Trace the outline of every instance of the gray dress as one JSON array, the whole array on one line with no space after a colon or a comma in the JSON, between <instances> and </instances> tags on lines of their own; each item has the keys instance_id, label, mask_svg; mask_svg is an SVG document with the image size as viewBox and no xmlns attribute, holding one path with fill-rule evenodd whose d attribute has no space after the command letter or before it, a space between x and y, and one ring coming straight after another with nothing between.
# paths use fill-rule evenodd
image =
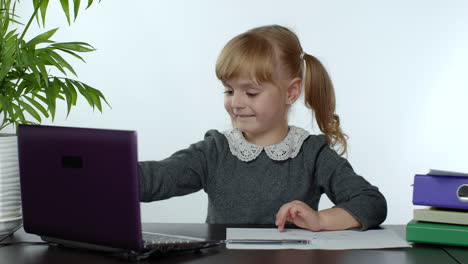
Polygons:
<instances>
[{"instance_id":1,"label":"gray dress","mask_svg":"<svg viewBox=\"0 0 468 264\"><path fill-rule=\"evenodd\" d=\"M347 160L341 157L327 145L324 135L308 135L303 137L299 145L292 146L298 149L287 158L282 160L272 159L267 150L258 151L252 160L246 161L237 156L240 152L235 150L232 140L228 142L227 135L211 129L205 134L205 138L186 149L178 151L168 158L160 161L145 161L139 163L141 201L149 202L187 194L203 189L208 194L208 206L207 223L256 224L274 224L276 213L283 204L296 200L303 201L316 211L320 197L324 192L336 206L344 209L356 218L361 224L362 230L378 226L385 220L387 212L386 200L376 187L371 185L362 177L356 174Z\"/></svg>"}]
</instances>

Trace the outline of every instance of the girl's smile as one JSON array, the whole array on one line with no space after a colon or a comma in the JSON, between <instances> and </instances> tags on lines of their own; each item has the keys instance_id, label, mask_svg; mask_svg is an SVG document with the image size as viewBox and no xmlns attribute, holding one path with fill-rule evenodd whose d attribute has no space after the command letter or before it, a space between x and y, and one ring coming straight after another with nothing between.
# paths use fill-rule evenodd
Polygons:
<instances>
[{"instance_id":1,"label":"girl's smile","mask_svg":"<svg viewBox=\"0 0 468 264\"><path fill-rule=\"evenodd\" d=\"M238 118L246 118L255 117L255 115L251 114L252 115L244 114L236 114L234 115Z\"/></svg>"}]
</instances>

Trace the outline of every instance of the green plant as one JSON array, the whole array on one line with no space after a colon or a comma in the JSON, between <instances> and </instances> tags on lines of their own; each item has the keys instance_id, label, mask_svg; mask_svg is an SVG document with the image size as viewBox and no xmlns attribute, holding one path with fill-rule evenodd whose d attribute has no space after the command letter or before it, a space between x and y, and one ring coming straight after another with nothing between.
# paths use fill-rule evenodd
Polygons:
<instances>
[{"instance_id":1,"label":"green plant","mask_svg":"<svg viewBox=\"0 0 468 264\"><path fill-rule=\"evenodd\" d=\"M84 97L92 108L96 108L102 113L102 101L109 105L104 96L100 91L82 82L68 77L68 73L77 76L73 68L62 55L68 54L84 62L84 59L78 54L94 51L92 46L84 42L56 42L51 39L58 28L49 30L25 41L26 34L32 23L36 20L38 26L44 28L49 0L32 0L34 10L26 24L20 22L16 13L16 6L21 4L19 0L0 0L0 121L0 130L12 124L16 127L21 123L25 124L40 123L43 117L54 119L56 112L56 102L58 98L67 102L67 118L71 109L75 105L80 94ZM71 23L71 12L75 20L80 10L80 0L59 0L69 24ZM93 0L87 0L87 9L93 4ZM52 75L51 70L62 75L63 76Z\"/></svg>"}]
</instances>

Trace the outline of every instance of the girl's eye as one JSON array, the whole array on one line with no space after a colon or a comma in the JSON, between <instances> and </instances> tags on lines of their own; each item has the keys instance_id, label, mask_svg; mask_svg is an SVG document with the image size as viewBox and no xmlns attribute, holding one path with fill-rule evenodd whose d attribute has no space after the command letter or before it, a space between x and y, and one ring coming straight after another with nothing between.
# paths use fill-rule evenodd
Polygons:
<instances>
[{"instance_id":1,"label":"girl's eye","mask_svg":"<svg viewBox=\"0 0 468 264\"><path fill-rule=\"evenodd\" d=\"M223 92L224 94L228 95L232 95L233 93L233 91L231 90L227 90Z\"/></svg>"},{"instance_id":2,"label":"girl's eye","mask_svg":"<svg viewBox=\"0 0 468 264\"><path fill-rule=\"evenodd\" d=\"M247 96L252 97L254 97L259 94L257 93L247 93L246 92Z\"/></svg>"}]
</instances>

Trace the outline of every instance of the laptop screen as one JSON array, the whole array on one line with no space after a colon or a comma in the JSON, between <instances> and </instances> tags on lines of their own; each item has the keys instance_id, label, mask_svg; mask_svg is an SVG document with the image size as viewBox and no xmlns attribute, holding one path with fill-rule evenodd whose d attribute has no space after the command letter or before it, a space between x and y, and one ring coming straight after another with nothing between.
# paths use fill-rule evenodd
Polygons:
<instances>
[{"instance_id":1,"label":"laptop screen","mask_svg":"<svg viewBox=\"0 0 468 264\"><path fill-rule=\"evenodd\" d=\"M139 195L139 184L137 162L137 139L135 131L127 131L53 126L19 125L18 132L18 147L24 228L28 232L42 236L112 247L139 251L142 247Z\"/></svg>"}]
</instances>

